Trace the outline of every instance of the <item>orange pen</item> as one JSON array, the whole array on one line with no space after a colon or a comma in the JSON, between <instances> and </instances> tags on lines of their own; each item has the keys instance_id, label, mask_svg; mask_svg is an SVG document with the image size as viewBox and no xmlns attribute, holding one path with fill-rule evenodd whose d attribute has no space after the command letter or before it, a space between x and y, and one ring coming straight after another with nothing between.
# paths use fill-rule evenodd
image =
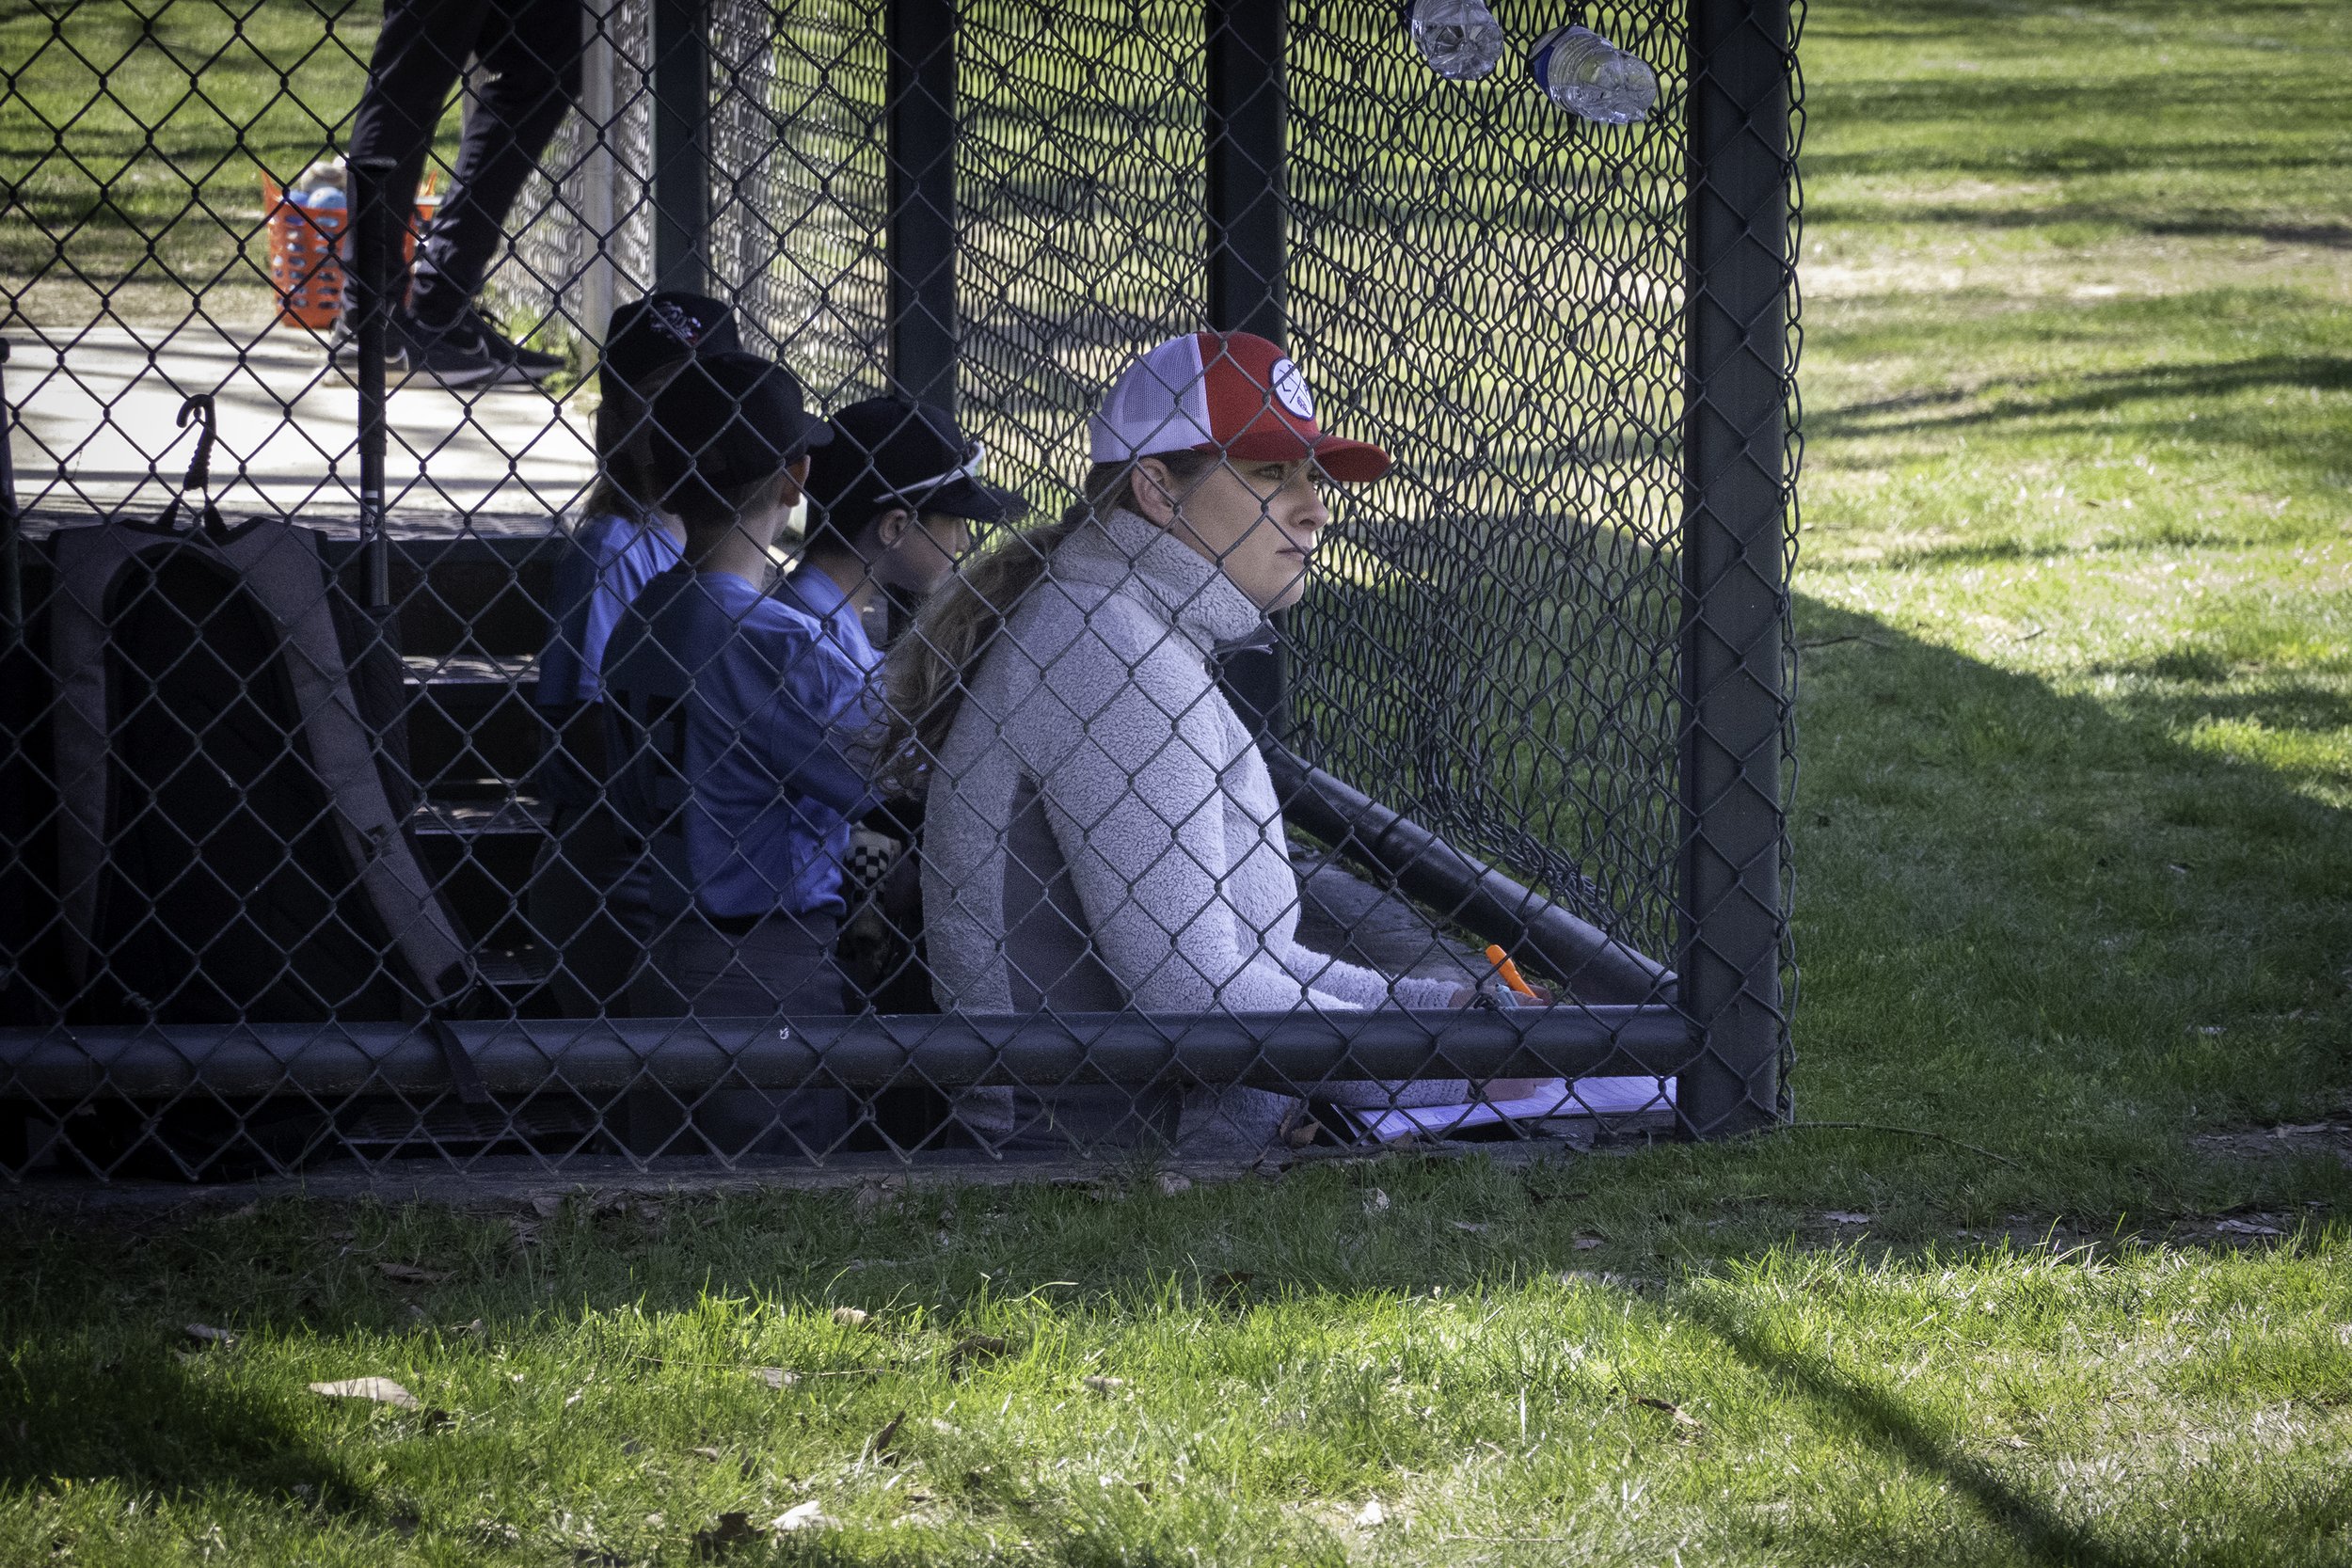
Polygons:
<instances>
[{"instance_id":1,"label":"orange pen","mask_svg":"<svg viewBox=\"0 0 2352 1568\"><path fill-rule=\"evenodd\" d=\"M1500 944L1491 944L1486 950L1486 957L1506 985L1522 996L1532 1000L1539 1000L1536 993L1524 980L1504 949Z\"/></svg>"}]
</instances>

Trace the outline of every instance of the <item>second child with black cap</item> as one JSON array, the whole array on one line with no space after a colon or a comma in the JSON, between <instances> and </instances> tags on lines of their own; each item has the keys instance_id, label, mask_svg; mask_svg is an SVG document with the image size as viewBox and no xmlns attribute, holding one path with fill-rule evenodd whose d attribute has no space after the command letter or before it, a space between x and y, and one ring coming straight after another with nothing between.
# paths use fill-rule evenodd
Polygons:
<instances>
[{"instance_id":1,"label":"second child with black cap","mask_svg":"<svg viewBox=\"0 0 2352 1568\"><path fill-rule=\"evenodd\" d=\"M902 620L941 585L972 546L972 524L993 525L1016 520L1027 513L1027 501L981 479L984 448L963 436L950 413L935 405L885 395L837 410L830 423L834 439L814 454L807 488L810 510L804 535L804 563L786 586L792 593L814 587L820 600L832 597L813 580L812 571L823 574L876 629L877 610L897 611ZM829 604L810 608L830 614Z\"/></svg>"},{"instance_id":2,"label":"second child with black cap","mask_svg":"<svg viewBox=\"0 0 2352 1568\"><path fill-rule=\"evenodd\" d=\"M778 529L802 498L811 451L832 439L827 426L804 411L801 386L787 368L747 353L696 356L651 399L650 468L659 503L684 522L684 561L645 586L613 632L601 664L605 704L625 765L615 772L616 797L648 849L655 937L630 994L637 1016L762 1017L840 1014L846 999L833 952L843 910L841 863L850 823L875 804L854 740L866 724L867 676L876 657L852 614L825 613L769 592ZM694 1130L722 1154L824 1152L847 1132L849 1101L843 1091L809 1088L776 1097L754 1090L714 1092L693 1109Z\"/></svg>"},{"instance_id":3,"label":"second child with black cap","mask_svg":"<svg viewBox=\"0 0 2352 1568\"><path fill-rule=\"evenodd\" d=\"M802 565L777 592L818 618L855 617L864 636L846 640L870 673L880 662L873 646L891 640L972 548L974 525L1004 525L1026 515L1028 502L981 478L985 449L965 436L947 409L887 395L843 407L831 419L832 441L813 454ZM914 948L921 921L914 862L905 854L916 828L885 816L851 829L844 887L850 910L837 955L865 999L884 1010L929 1010L933 1003Z\"/></svg>"}]
</instances>

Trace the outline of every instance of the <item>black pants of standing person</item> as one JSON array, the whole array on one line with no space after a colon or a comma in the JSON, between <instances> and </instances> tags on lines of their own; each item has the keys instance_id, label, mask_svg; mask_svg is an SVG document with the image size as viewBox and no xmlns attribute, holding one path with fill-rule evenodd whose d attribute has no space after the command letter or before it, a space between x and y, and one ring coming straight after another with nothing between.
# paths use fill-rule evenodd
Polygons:
<instances>
[{"instance_id":1,"label":"black pants of standing person","mask_svg":"<svg viewBox=\"0 0 2352 1568\"><path fill-rule=\"evenodd\" d=\"M434 224L418 247L409 310L421 322L446 323L472 301L497 255L513 205L579 90L584 10L580 0L389 0L353 130L350 155L391 161L390 210L410 212L439 120L469 57L478 61L473 106L467 119L456 166Z\"/></svg>"}]
</instances>

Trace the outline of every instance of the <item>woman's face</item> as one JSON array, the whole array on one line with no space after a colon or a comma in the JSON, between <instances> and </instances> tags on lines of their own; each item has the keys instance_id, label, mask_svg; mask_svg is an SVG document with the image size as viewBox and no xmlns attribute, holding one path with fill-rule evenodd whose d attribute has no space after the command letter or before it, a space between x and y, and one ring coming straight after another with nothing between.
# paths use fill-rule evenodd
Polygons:
<instances>
[{"instance_id":1,"label":"woman's face","mask_svg":"<svg viewBox=\"0 0 2352 1568\"><path fill-rule=\"evenodd\" d=\"M1143 458L1137 464L1136 501L1140 512L1221 568L1227 577L1263 610L1269 613L1293 606L1303 596L1309 566L1321 531L1330 521L1322 491L1325 477L1311 461L1275 462L1222 461L1188 483L1177 480L1158 458Z\"/></svg>"}]
</instances>

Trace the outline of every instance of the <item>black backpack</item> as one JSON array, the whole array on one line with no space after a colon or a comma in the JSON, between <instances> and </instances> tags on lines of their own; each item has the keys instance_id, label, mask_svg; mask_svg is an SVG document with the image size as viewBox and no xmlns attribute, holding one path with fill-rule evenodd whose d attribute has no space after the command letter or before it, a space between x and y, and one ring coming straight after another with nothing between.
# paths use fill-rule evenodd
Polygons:
<instances>
[{"instance_id":1,"label":"black backpack","mask_svg":"<svg viewBox=\"0 0 2352 1568\"><path fill-rule=\"evenodd\" d=\"M317 532L265 516L228 527L209 508L198 528L119 521L57 532L50 640L60 689L54 741L61 805L57 852L73 1020L89 1022L248 1022L413 1019L461 995L471 984L468 947L420 864L405 824L416 801L405 766L401 661L388 629L350 600L325 563Z\"/></svg>"}]
</instances>

